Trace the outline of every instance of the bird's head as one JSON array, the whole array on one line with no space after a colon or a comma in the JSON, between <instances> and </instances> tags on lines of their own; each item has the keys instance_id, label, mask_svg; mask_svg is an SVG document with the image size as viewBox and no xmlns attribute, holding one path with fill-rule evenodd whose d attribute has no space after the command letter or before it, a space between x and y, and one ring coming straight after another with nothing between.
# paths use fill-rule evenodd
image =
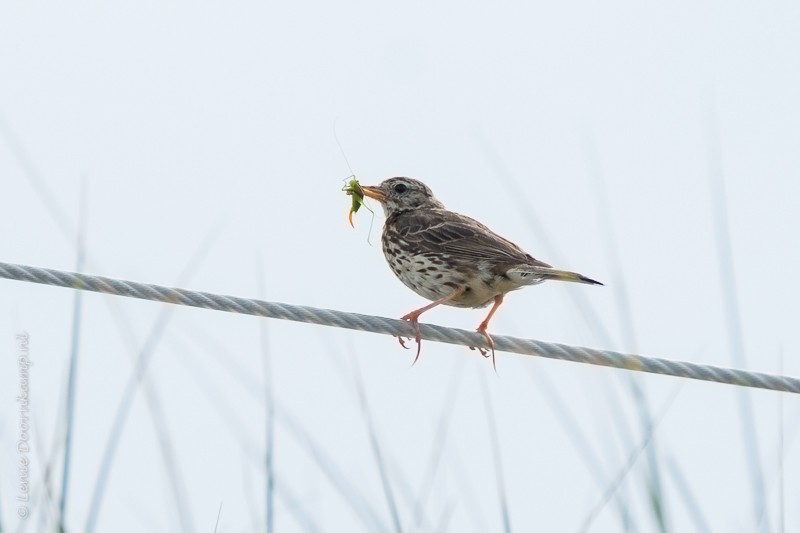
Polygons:
<instances>
[{"instance_id":1,"label":"bird's head","mask_svg":"<svg viewBox=\"0 0 800 533\"><path fill-rule=\"evenodd\" d=\"M423 183L417 180L405 177L394 177L385 180L377 186L362 186L365 196L379 201L382 206L387 217L395 213L411 210L439 208L444 208L443 204L434 197L432 191Z\"/></svg>"}]
</instances>

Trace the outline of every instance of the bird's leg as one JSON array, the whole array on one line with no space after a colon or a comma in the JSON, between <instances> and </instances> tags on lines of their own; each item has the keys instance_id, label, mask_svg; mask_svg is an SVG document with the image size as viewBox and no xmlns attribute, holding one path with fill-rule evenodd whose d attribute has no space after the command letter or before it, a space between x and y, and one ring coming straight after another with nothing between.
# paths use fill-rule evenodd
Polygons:
<instances>
[{"instance_id":1,"label":"bird's leg","mask_svg":"<svg viewBox=\"0 0 800 533\"><path fill-rule=\"evenodd\" d=\"M487 317L482 321L477 329L477 332L483 335L486 340L490 350L491 350L491 354L493 366L496 373L496 364L494 346L493 342L490 336L487 332L489 322L496 311L503 301L503 294L495 296L493 305ZM478 348L482 355L486 357L487 352L480 348Z\"/></svg>"},{"instance_id":2,"label":"bird's leg","mask_svg":"<svg viewBox=\"0 0 800 533\"><path fill-rule=\"evenodd\" d=\"M421 347L421 336L419 326L418 317L423 313L439 305L458 297L464 293L466 289L464 286L456 289L451 293L446 296L435 301L421 308L411 312L400 318L403 320L409 320L413 326L415 331L415 339L418 346L417 352L412 366L416 363L420 355ZM406 347L401 337L398 336L401 346Z\"/></svg>"}]
</instances>

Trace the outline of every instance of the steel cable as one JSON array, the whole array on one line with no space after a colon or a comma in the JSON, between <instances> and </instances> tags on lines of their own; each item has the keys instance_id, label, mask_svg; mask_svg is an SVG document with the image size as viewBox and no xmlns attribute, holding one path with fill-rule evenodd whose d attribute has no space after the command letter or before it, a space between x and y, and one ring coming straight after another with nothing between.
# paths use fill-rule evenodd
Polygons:
<instances>
[{"instance_id":1,"label":"steel cable","mask_svg":"<svg viewBox=\"0 0 800 533\"><path fill-rule=\"evenodd\" d=\"M216 294L37 267L0 262L0 278L43 284L180 305L365 331L389 335L410 337L414 335L412 325L405 321L383 317ZM583 347L492 334L495 350L657 374L742 386L788 392L800 393L800 378L622 353L614 351ZM420 323L421 337L426 340L476 347L486 347L486 342L482 335L475 332Z\"/></svg>"}]
</instances>

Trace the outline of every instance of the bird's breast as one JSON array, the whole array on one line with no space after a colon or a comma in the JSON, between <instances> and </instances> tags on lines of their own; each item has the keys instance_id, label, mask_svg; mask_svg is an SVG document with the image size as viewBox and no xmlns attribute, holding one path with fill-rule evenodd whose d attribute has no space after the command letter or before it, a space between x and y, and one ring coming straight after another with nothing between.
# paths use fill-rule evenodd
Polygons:
<instances>
[{"instance_id":1,"label":"bird's breast","mask_svg":"<svg viewBox=\"0 0 800 533\"><path fill-rule=\"evenodd\" d=\"M450 306L472 308L484 307L494 300L495 296L507 291L499 290L492 282L493 275L483 271L473 262L458 261L447 254L427 251L421 252L410 247L401 238L382 239L384 255L391 269L401 282L420 296L433 301L446 297L458 288L465 287L465 292L458 297L443 303Z\"/></svg>"}]
</instances>

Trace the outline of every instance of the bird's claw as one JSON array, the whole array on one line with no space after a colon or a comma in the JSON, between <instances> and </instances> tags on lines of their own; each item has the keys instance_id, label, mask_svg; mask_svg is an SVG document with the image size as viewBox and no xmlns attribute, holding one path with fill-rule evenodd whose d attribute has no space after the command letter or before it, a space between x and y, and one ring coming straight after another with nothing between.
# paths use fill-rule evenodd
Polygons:
<instances>
[{"instance_id":1,"label":"bird's claw","mask_svg":"<svg viewBox=\"0 0 800 533\"><path fill-rule=\"evenodd\" d=\"M413 362L411 366L415 364L419 358L421 351L421 335L418 320L418 315L412 312L400 318L403 320L408 320L413 325L415 332L415 340L417 344L417 351ZM401 337L397 337L403 347L407 348L404 342Z\"/></svg>"},{"instance_id":2,"label":"bird's claw","mask_svg":"<svg viewBox=\"0 0 800 533\"><path fill-rule=\"evenodd\" d=\"M489 357L489 351L486 349L480 347L474 346L470 346L469 349L474 351L477 350L484 357Z\"/></svg>"},{"instance_id":3,"label":"bird's claw","mask_svg":"<svg viewBox=\"0 0 800 533\"><path fill-rule=\"evenodd\" d=\"M497 372L495 355L494 344L491 336L487 333L485 324L481 324L477 331L479 333L485 338L489 348L488 350L480 347L476 347L483 357L487 358L491 356L494 370Z\"/></svg>"}]
</instances>

